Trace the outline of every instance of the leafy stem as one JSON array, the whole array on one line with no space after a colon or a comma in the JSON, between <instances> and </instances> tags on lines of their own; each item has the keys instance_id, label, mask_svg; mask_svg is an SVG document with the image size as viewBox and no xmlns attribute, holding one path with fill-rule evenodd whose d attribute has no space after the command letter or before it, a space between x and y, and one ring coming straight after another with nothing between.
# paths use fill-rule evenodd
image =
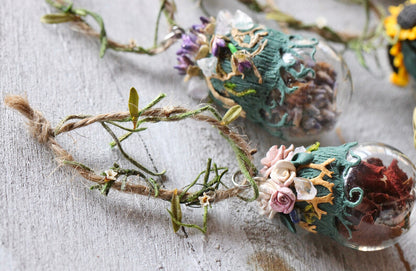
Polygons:
<instances>
[{"instance_id":1,"label":"leafy stem","mask_svg":"<svg viewBox=\"0 0 416 271\"><path fill-rule=\"evenodd\" d=\"M167 210L169 213L173 222L178 225L182 226L183 227L194 228L200 231L205 234L207 231L207 226L208 210L208 206L205 206L204 208L203 221L203 226L201 227L195 224L189 224L183 223L175 218L173 214L170 210Z\"/></svg>"},{"instance_id":2,"label":"leafy stem","mask_svg":"<svg viewBox=\"0 0 416 271\"><path fill-rule=\"evenodd\" d=\"M240 115L238 107L230 108L223 117L212 107L208 105L192 110L181 107L153 108L166 95L160 95L139 111L139 100L138 93L134 88L131 92L129 103L129 112L106 113L94 116L86 115L70 115L60 122L55 129L51 128L49 123L40 112L33 110L25 99L19 96L12 96L7 99L6 103L19 111L32 121L32 125L36 125L37 130L47 131L42 142L47 144L61 163L75 169L80 175L89 180L96 183L91 189L98 189L106 196L112 189L130 193L150 196L171 202L172 209L170 213L172 217L172 222L175 232L181 227L188 227L195 228L205 233L207 229L208 209L212 203L217 202L233 197L239 197L244 200L249 201L254 200L259 194L257 185L253 178L256 174L256 170L252 162L252 150L242 136L232 130L228 125ZM168 190L161 186L152 176L164 177L165 172L153 172L141 164L126 152L122 145L122 141L128 138L133 134L145 130L140 127L143 123L150 123L178 121L188 118L204 122L215 127L231 146L237 157L237 161L241 171L250 184L247 188L251 187L254 192L254 197L248 199L241 197L242 188L238 187L228 188L222 180L229 169L225 167L220 167L209 157L205 168L195 179L182 190ZM91 168L74 160L72 155L59 145L56 138L59 134L72 131L76 129L88 126L98 122L110 136L124 158L136 167L132 169L124 169L115 163L112 167L98 175ZM192 207L204 207L203 227L193 224L182 223L181 204ZM115 127L129 132L123 136L118 138L112 128ZM129 129L120 124L134 121L135 129ZM130 176L137 177L131 182L127 182ZM148 184L143 184L139 181L144 180Z\"/></svg>"},{"instance_id":3,"label":"leafy stem","mask_svg":"<svg viewBox=\"0 0 416 271\"><path fill-rule=\"evenodd\" d=\"M131 156L126 153L122 147L120 142L118 139L118 138L105 122L101 122L101 124L104 128L110 135L113 139L123 156L131 163L137 167L141 170L150 175L155 176L159 176L165 174L166 171L165 170L161 172L157 173L158 172L153 172L142 165L137 161L132 158Z\"/></svg>"},{"instance_id":4,"label":"leafy stem","mask_svg":"<svg viewBox=\"0 0 416 271\"><path fill-rule=\"evenodd\" d=\"M107 49L111 49L117 51L129 52L139 54L153 55L163 52L171 46L177 38L177 35L173 35L168 39L163 41L159 44L157 43L160 18L163 10L171 31L173 26L177 26L177 25L173 18L174 12L174 5L168 0L163 0L159 11L155 29L154 40L153 46L149 48L138 46L134 41L124 44L114 41L108 38L103 19L99 14L83 8L74 8L72 2L66 2L63 0L46 0L46 2L61 12L61 13L46 14L41 18L41 22L49 24L55 24L69 22L73 22L78 29L88 35L99 38L100 42L100 57L103 57ZM100 31L96 31L85 19L86 16L90 16L98 25Z\"/></svg>"}]
</instances>

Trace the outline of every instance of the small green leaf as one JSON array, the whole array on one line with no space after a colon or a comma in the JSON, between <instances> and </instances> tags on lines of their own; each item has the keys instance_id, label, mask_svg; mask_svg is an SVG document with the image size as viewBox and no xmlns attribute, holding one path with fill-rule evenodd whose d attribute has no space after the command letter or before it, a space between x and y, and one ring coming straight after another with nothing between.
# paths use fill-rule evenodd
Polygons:
<instances>
[{"instance_id":1,"label":"small green leaf","mask_svg":"<svg viewBox=\"0 0 416 271\"><path fill-rule=\"evenodd\" d=\"M242 111L242 107L240 105L236 105L232 107L231 107L225 114L222 119L221 124L223 125L227 125L237 119L240 115Z\"/></svg>"},{"instance_id":2,"label":"small green leaf","mask_svg":"<svg viewBox=\"0 0 416 271\"><path fill-rule=\"evenodd\" d=\"M63 23L67 22L74 21L78 18L72 14L66 13L57 13L55 14L47 14L41 17L40 21L43 23L48 24L56 24Z\"/></svg>"},{"instance_id":3,"label":"small green leaf","mask_svg":"<svg viewBox=\"0 0 416 271\"><path fill-rule=\"evenodd\" d=\"M138 105L139 103L139 97L137 91L133 86L130 90L129 100L129 104L128 105L130 114L132 119L133 125L133 129L136 129L137 122L139 115Z\"/></svg>"},{"instance_id":4,"label":"small green leaf","mask_svg":"<svg viewBox=\"0 0 416 271\"><path fill-rule=\"evenodd\" d=\"M109 193L111 187L115 181L113 180L111 180L107 182L103 185L102 184L101 193L103 195L108 196L108 192Z\"/></svg>"},{"instance_id":5,"label":"small green leaf","mask_svg":"<svg viewBox=\"0 0 416 271\"><path fill-rule=\"evenodd\" d=\"M175 188L174 194L171 201L171 207L172 225L175 233L179 230L181 226L179 223L181 223L182 219L182 215L180 203L180 199L178 195L177 196L177 191Z\"/></svg>"},{"instance_id":6,"label":"small green leaf","mask_svg":"<svg viewBox=\"0 0 416 271\"><path fill-rule=\"evenodd\" d=\"M235 53L238 51L236 47L231 43L228 43L227 45L233 55Z\"/></svg>"},{"instance_id":7,"label":"small green leaf","mask_svg":"<svg viewBox=\"0 0 416 271\"><path fill-rule=\"evenodd\" d=\"M318 150L318 149L320 146L320 142L316 142L315 144L310 145L307 149L308 152L312 152Z\"/></svg>"},{"instance_id":8,"label":"small green leaf","mask_svg":"<svg viewBox=\"0 0 416 271\"><path fill-rule=\"evenodd\" d=\"M104 55L107 49L108 45L108 40L106 36L101 36L103 37L100 37L101 46L100 47L100 57L102 58Z\"/></svg>"},{"instance_id":9,"label":"small green leaf","mask_svg":"<svg viewBox=\"0 0 416 271\"><path fill-rule=\"evenodd\" d=\"M119 142L122 142L123 141L133 134L132 132L129 132L127 133L122 136L118 138ZM110 143L110 147L113 148L117 145L115 141L113 141Z\"/></svg>"}]
</instances>

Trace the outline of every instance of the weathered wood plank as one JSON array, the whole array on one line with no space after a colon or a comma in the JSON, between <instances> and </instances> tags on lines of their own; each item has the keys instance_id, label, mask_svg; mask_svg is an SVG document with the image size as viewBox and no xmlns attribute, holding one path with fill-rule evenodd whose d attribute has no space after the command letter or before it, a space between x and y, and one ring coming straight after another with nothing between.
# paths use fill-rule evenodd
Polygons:
<instances>
[{"instance_id":1,"label":"weathered wood plank","mask_svg":"<svg viewBox=\"0 0 416 271\"><path fill-rule=\"evenodd\" d=\"M66 168L58 168L51 153L28 135L21 117L2 105L0 109L0 143L2 147L0 159L4 174L0 195L0 269L79 270L91 269L156 270L403 270L404 266L395 248L373 253L364 253L345 248L328 239L312 235L292 235L278 221L270 221L258 215L256 205L234 200L221 203L213 208L209 216L209 233L205 236L190 229L188 238L173 234L168 213L169 203L148 198L111 192L107 198L87 188L91 185ZM98 42L73 31L67 25L46 26L39 23L40 15L53 10L41 1L26 1L25 5L12 0L3 0L0 12L0 93L2 98L8 93L27 94L33 106L41 110L54 125L64 116L75 113L98 113L112 111L127 110L128 89L133 85L139 90L141 106L163 91L169 96L162 104L193 107L198 104L188 97L181 79L172 68L175 63L175 48L157 57L125 55L110 52L101 60L98 56ZM411 117L414 101L410 90L398 90L387 82L388 66L384 51L380 50L382 68L371 67L378 76L372 76L357 64L352 53L345 54L357 88L348 110L342 117L340 127L346 140L386 142L406 152L414 161L416 157L412 144ZM168 187L183 186L204 168L207 157L211 157L220 165L229 165L232 173L237 169L231 149L215 130L204 124L189 120L178 124L149 125L150 129L134 139L129 146L136 158L149 166L168 170ZM152 45L154 20L159 6L158 1L127 1L107 2L82 0L74 3L96 11L104 16L110 36L117 40L136 39L139 44ZM58 139L80 160L98 170L108 169L110 161L119 159L118 151L108 149L109 138L98 125ZM308 6L307 12L299 7L299 15L312 22L321 11L336 26L360 30L360 20L352 22L351 17L362 10L358 7L346 8L342 19L334 11L342 4L331 1L296 1ZM241 123L242 128L258 151L256 164L271 144L280 143L253 124ZM179 9L178 20L181 25L188 26L196 22L200 13L194 2L184 0L177 3ZM412 249L416 242L416 234L414 230L406 241L399 242L412 269L416 269L416 259ZM222 7L242 7L234 1L205 3L214 14ZM202 210L190 209L184 213L184 220L202 223ZM339 143L335 133L330 133L321 142L326 145ZM283 8L289 8L295 1L279 2ZM276 27L258 15L253 15L264 23Z\"/></svg>"}]
</instances>

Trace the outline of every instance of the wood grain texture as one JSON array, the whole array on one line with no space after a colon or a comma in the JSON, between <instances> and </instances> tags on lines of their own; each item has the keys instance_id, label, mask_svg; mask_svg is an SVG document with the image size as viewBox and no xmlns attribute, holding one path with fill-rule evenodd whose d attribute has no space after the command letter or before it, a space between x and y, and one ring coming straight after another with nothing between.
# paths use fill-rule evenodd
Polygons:
<instances>
[{"instance_id":1,"label":"wood grain texture","mask_svg":"<svg viewBox=\"0 0 416 271\"><path fill-rule=\"evenodd\" d=\"M173 234L168 213L169 203L149 198L112 192L106 197L88 189L90 184L66 168L58 168L50 152L28 135L22 117L6 108L1 101L0 114L0 165L4 172L0 189L0 270L366 270L405 270L395 247L378 252L364 253L343 247L325 237L308 234L293 235L277 221L270 221L258 215L256 203L247 204L236 199L220 203L211 210L209 216L209 233L205 236L194 230L188 230L189 238ZM98 56L99 46L97 41L71 30L69 25L42 25L39 21L40 16L53 10L42 1L23 1L3 0L0 14L0 98L9 93L27 95L33 107L42 111L54 126L64 116L77 113L98 113L127 110L129 88L134 85L139 92L141 105L145 104L162 92L169 94L163 105L182 105L192 108L198 104L186 95L186 86L172 68L176 61L175 51L179 45L156 57L140 56L108 52L102 60ZM350 67L356 90L348 110L341 118L339 126L347 141L378 141L390 144L406 152L412 160L416 162L416 154L412 145L411 113L415 103L410 89L398 89L388 83L389 69L385 51L380 48L381 69L371 63L372 75L358 65L352 53L346 53L345 57ZM203 123L188 120L180 123L155 125L139 136L135 135L127 145L137 159L150 167L168 170L168 187L181 187L190 181L205 167L206 159L211 156L217 164L230 166L231 173L237 169L232 151L214 129ZM158 1L121 1L76 0L75 5L99 12L106 22L108 34L115 40L124 41L134 38L138 44L152 45L153 28L158 8ZM111 162L122 160L118 151L109 149L110 137L98 125L78 130L70 136L57 138L78 160L98 170L103 170L111 166ZM360 7L348 6L333 0L297 0L293 1L277 1L280 7L289 11L298 10L298 16L311 22L319 15L324 15L332 26L359 31L364 18ZM253 124L238 122L259 152L256 156L256 165L272 144L282 143ZM194 1L177 0L179 25L189 26L197 21L201 14ZM413 249L416 244L416 233L414 229L400 244L412 269L416 269L416 257ZM245 8L234 1L206 1L207 9L215 15L220 8ZM184 220L202 222L202 211L198 209L185 209ZM323 145L339 144L334 131L321 139ZM247 12L257 20L271 27L278 27L261 16Z\"/></svg>"}]
</instances>

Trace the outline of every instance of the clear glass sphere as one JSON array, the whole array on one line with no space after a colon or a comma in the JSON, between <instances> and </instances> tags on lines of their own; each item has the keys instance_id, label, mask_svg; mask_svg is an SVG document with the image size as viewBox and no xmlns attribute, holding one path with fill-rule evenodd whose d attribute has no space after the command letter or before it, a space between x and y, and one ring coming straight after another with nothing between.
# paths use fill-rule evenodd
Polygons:
<instances>
[{"instance_id":1,"label":"clear glass sphere","mask_svg":"<svg viewBox=\"0 0 416 271\"><path fill-rule=\"evenodd\" d=\"M295 91L285 96L282 104L280 106L281 96L279 89L272 91L268 100L268 104L278 104L269 112L263 112L263 118L271 125L266 125L266 129L273 134L277 134L282 131L282 137L288 140L297 142L302 141L315 140L317 136L334 128L339 116L346 108L352 95L353 90L350 72L342 57L337 52L324 42L320 41L314 48L303 48L295 49L297 55L286 53L282 56L284 62L296 61L295 70L299 72L302 66L309 68L314 72L310 72L304 77L296 78L288 71L281 69L280 75L284 80L287 87L298 87ZM287 122L292 124L284 127L273 126L283 120L285 117ZM311 40L306 39L295 41L299 45L311 43ZM310 57L314 49L315 51L314 58Z\"/></svg>"},{"instance_id":2,"label":"clear glass sphere","mask_svg":"<svg viewBox=\"0 0 416 271\"><path fill-rule=\"evenodd\" d=\"M350 150L348 161L358 163L357 165L349 169L345 177L345 193L348 201L355 204L347 209L347 219L350 224L346 225L340 223L336 226L344 239L342 243L349 247L364 251L370 251L383 249L396 243L404 237L416 220L414 212L415 194L415 167L412 163L403 153L389 146L377 143L359 144Z\"/></svg>"}]
</instances>

